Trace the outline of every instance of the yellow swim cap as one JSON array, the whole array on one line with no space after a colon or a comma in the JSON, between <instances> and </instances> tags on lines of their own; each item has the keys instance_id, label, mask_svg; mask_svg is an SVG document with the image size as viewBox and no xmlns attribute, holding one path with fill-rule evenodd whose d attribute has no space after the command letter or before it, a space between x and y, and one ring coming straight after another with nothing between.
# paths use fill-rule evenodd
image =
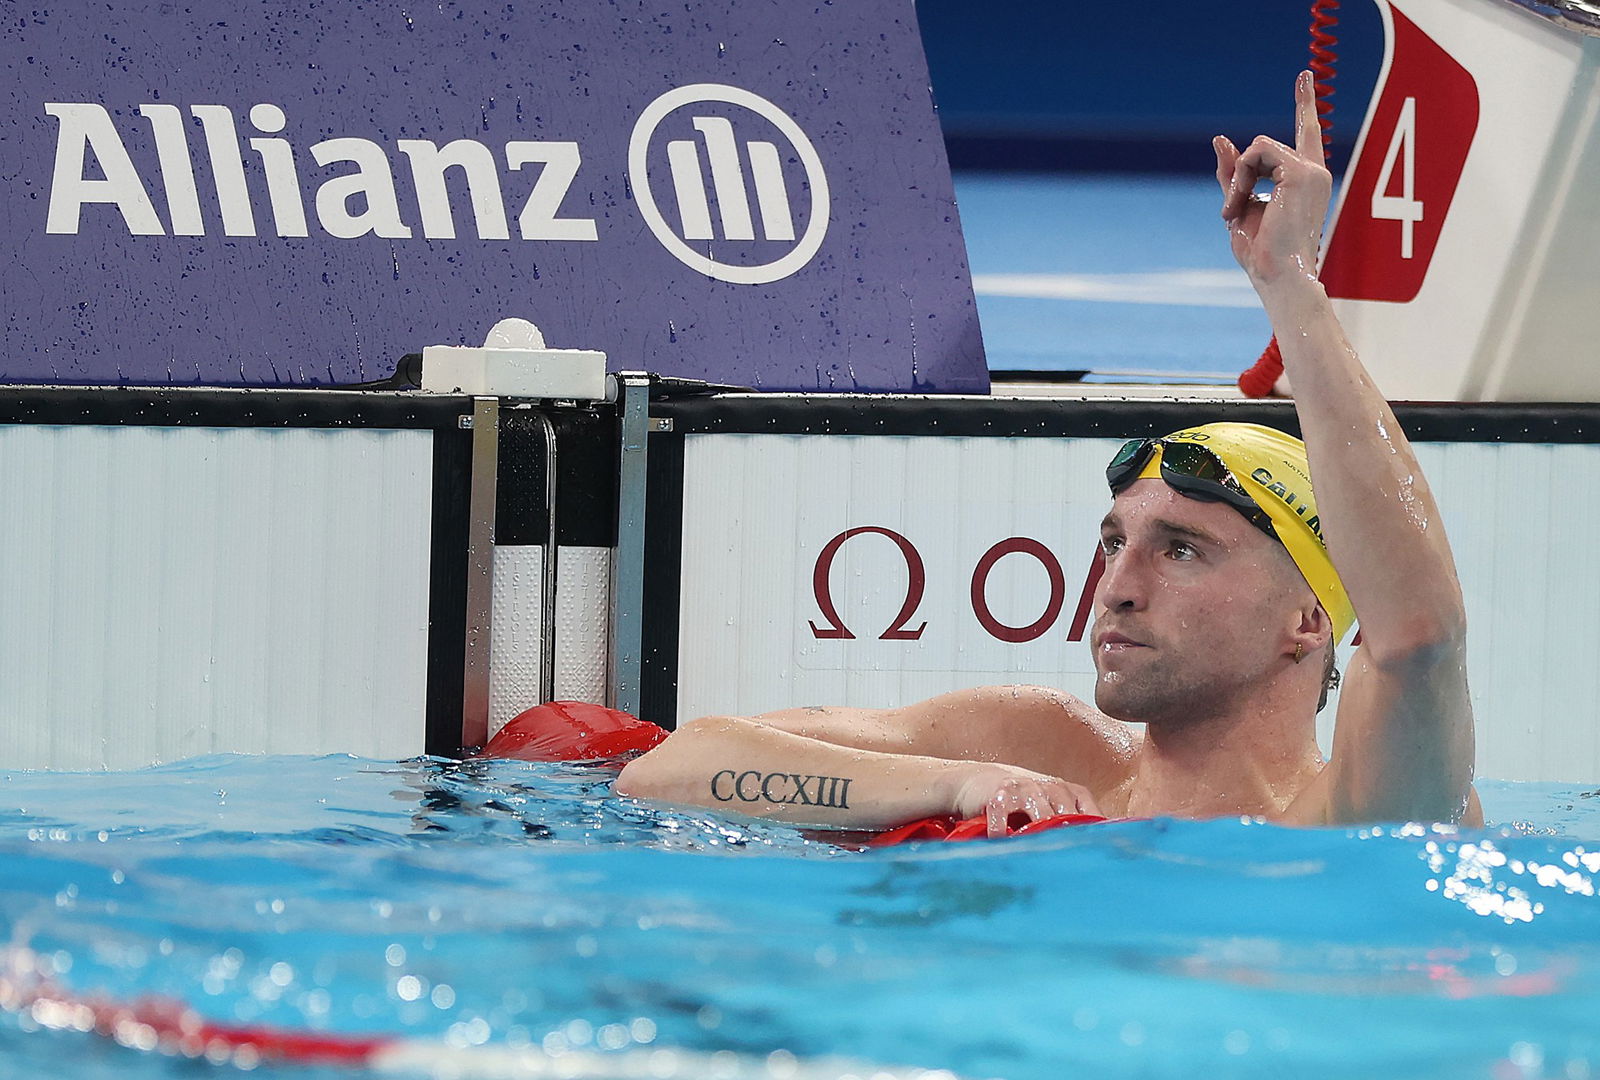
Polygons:
<instances>
[{"instance_id":1,"label":"yellow swim cap","mask_svg":"<svg viewBox=\"0 0 1600 1080\"><path fill-rule=\"evenodd\" d=\"M1355 621L1355 611L1326 549L1311 483L1309 465L1303 441L1281 431L1256 424L1222 422L1180 430L1154 442L1154 449L1137 478L1159 478L1163 443L1185 443L1203 447L1224 464L1252 500L1268 515L1280 540L1334 624L1334 643L1341 641Z\"/></svg>"}]
</instances>

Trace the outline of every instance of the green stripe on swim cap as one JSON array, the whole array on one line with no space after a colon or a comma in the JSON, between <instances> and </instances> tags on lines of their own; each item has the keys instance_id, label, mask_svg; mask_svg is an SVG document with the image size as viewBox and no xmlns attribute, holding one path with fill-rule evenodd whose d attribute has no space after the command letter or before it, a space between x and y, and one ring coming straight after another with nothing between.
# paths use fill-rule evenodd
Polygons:
<instances>
[{"instance_id":1,"label":"green stripe on swim cap","mask_svg":"<svg viewBox=\"0 0 1600 1080\"><path fill-rule=\"evenodd\" d=\"M1303 441L1274 428L1248 423L1221 422L1183 429L1169 435L1162 441L1192 443L1204 447L1224 463L1248 494L1270 516L1279 538L1334 624L1334 641L1342 641L1356 619L1350 599L1328 554L1312 488L1309 465ZM1141 476L1158 476L1161 450L1158 444Z\"/></svg>"}]
</instances>

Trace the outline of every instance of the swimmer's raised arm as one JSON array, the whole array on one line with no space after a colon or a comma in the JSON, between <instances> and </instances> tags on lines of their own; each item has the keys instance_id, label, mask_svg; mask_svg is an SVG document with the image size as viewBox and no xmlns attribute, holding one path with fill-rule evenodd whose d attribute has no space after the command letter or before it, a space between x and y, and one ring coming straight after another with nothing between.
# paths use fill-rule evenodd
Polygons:
<instances>
[{"instance_id":1,"label":"swimmer's raised arm","mask_svg":"<svg viewBox=\"0 0 1600 1080\"><path fill-rule=\"evenodd\" d=\"M1241 153L1224 137L1214 143L1233 253L1250 277L1270 317L1292 385L1329 554L1355 606L1363 640L1343 686L1331 762L1303 801L1308 820L1459 820L1470 806L1474 730L1465 669L1465 610L1453 558L1432 494L1401 427L1340 328L1316 274L1316 257L1332 184L1323 157L1310 72L1302 74L1296 85L1296 145L1292 148L1262 136ZM1266 201L1251 193L1261 178L1276 184Z\"/></svg>"},{"instance_id":2,"label":"swimmer's raised arm","mask_svg":"<svg viewBox=\"0 0 1600 1080\"><path fill-rule=\"evenodd\" d=\"M1097 795L1114 792L1126 773L1130 751L1120 728L1068 696L1036 688L990 687L947 694L899 709L790 709L756 718L706 717L683 726L656 749L628 764L615 783L618 794L705 806L798 823L869 829L886 828L929 815L990 816L991 832L1002 833L1007 815L1018 811L1033 819L1068 812L1099 813ZM1044 772L1070 762L1075 783ZM1003 697L1009 709L995 708Z\"/></svg>"}]
</instances>

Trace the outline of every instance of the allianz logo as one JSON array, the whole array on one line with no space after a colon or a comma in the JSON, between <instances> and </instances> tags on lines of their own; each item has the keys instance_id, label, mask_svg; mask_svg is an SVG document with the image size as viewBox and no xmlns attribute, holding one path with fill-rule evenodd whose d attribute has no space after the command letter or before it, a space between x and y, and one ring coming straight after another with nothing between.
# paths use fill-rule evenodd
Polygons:
<instances>
[{"instance_id":1,"label":"allianz logo","mask_svg":"<svg viewBox=\"0 0 1600 1080\"><path fill-rule=\"evenodd\" d=\"M309 237L312 213L321 232L332 238L457 239L457 213L446 178L449 169L462 171L472 225L480 241L509 240L512 227L501 180L500 159L511 173L537 166L537 175L515 216L516 235L523 241L598 242L597 222L593 217L562 216L561 208L583 165L580 145L573 141L512 140L497 151L476 140L397 139L395 148L409 164L415 215L403 212L388 151L378 143L358 137L327 138L306 148L316 165L347 167L317 184L308 207L293 145L281 136L289 119L280 105L262 102L248 109L248 145L264 183L269 222L258 221L238 126L231 107L213 104L191 105L186 111L198 125L223 236ZM673 257L706 276L735 283L767 283L795 274L818 252L827 230L830 208L828 183L820 159L803 129L773 104L741 87L698 83L668 91L646 106L634 125L628 148L628 172L636 203L651 233ZM59 123L46 222L47 234L78 235L86 206L112 207L133 236L205 236L207 228L184 109L174 104L141 104L137 109L154 143L160 178L141 175L109 111L98 103L46 103L43 110ZM783 148L769 139L739 140L734 119L694 111L709 102L753 112L781 134L806 176L799 218L782 166ZM652 160L652 137L664 120L684 109L698 138L665 140L665 160ZM757 240L784 246L766 262L727 262L715 257ZM665 173L666 203L677 212L669 222L652 187ZM164 198L166 221L157 210L152 191Z\"/></svg>"}]
</instances>

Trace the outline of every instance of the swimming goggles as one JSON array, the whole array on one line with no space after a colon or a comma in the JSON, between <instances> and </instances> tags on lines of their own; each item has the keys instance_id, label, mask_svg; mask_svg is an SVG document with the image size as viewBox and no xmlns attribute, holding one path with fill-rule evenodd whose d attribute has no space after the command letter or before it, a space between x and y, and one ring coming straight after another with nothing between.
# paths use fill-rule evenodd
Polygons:
<instances>
[{"instance_id":1,"label":"swimming goggles","mask_svg":"<svg viewBox=\"0 0 1600 1080\"><path fill-rule=\"evenodd\" d=\"M1139 477L1157 446L1161 448L1160 470L1163 481L1184 496L1203 501L1220 501L1234 507L1254 525L1269 536L1279 539L1268 513L1259 506L1222 460L1208 448L1194 443L1170 441L1166 439L1132 439L1125 443L1106 467L1106 478L1114 495Z\"/></svg>"}]
</instances>

